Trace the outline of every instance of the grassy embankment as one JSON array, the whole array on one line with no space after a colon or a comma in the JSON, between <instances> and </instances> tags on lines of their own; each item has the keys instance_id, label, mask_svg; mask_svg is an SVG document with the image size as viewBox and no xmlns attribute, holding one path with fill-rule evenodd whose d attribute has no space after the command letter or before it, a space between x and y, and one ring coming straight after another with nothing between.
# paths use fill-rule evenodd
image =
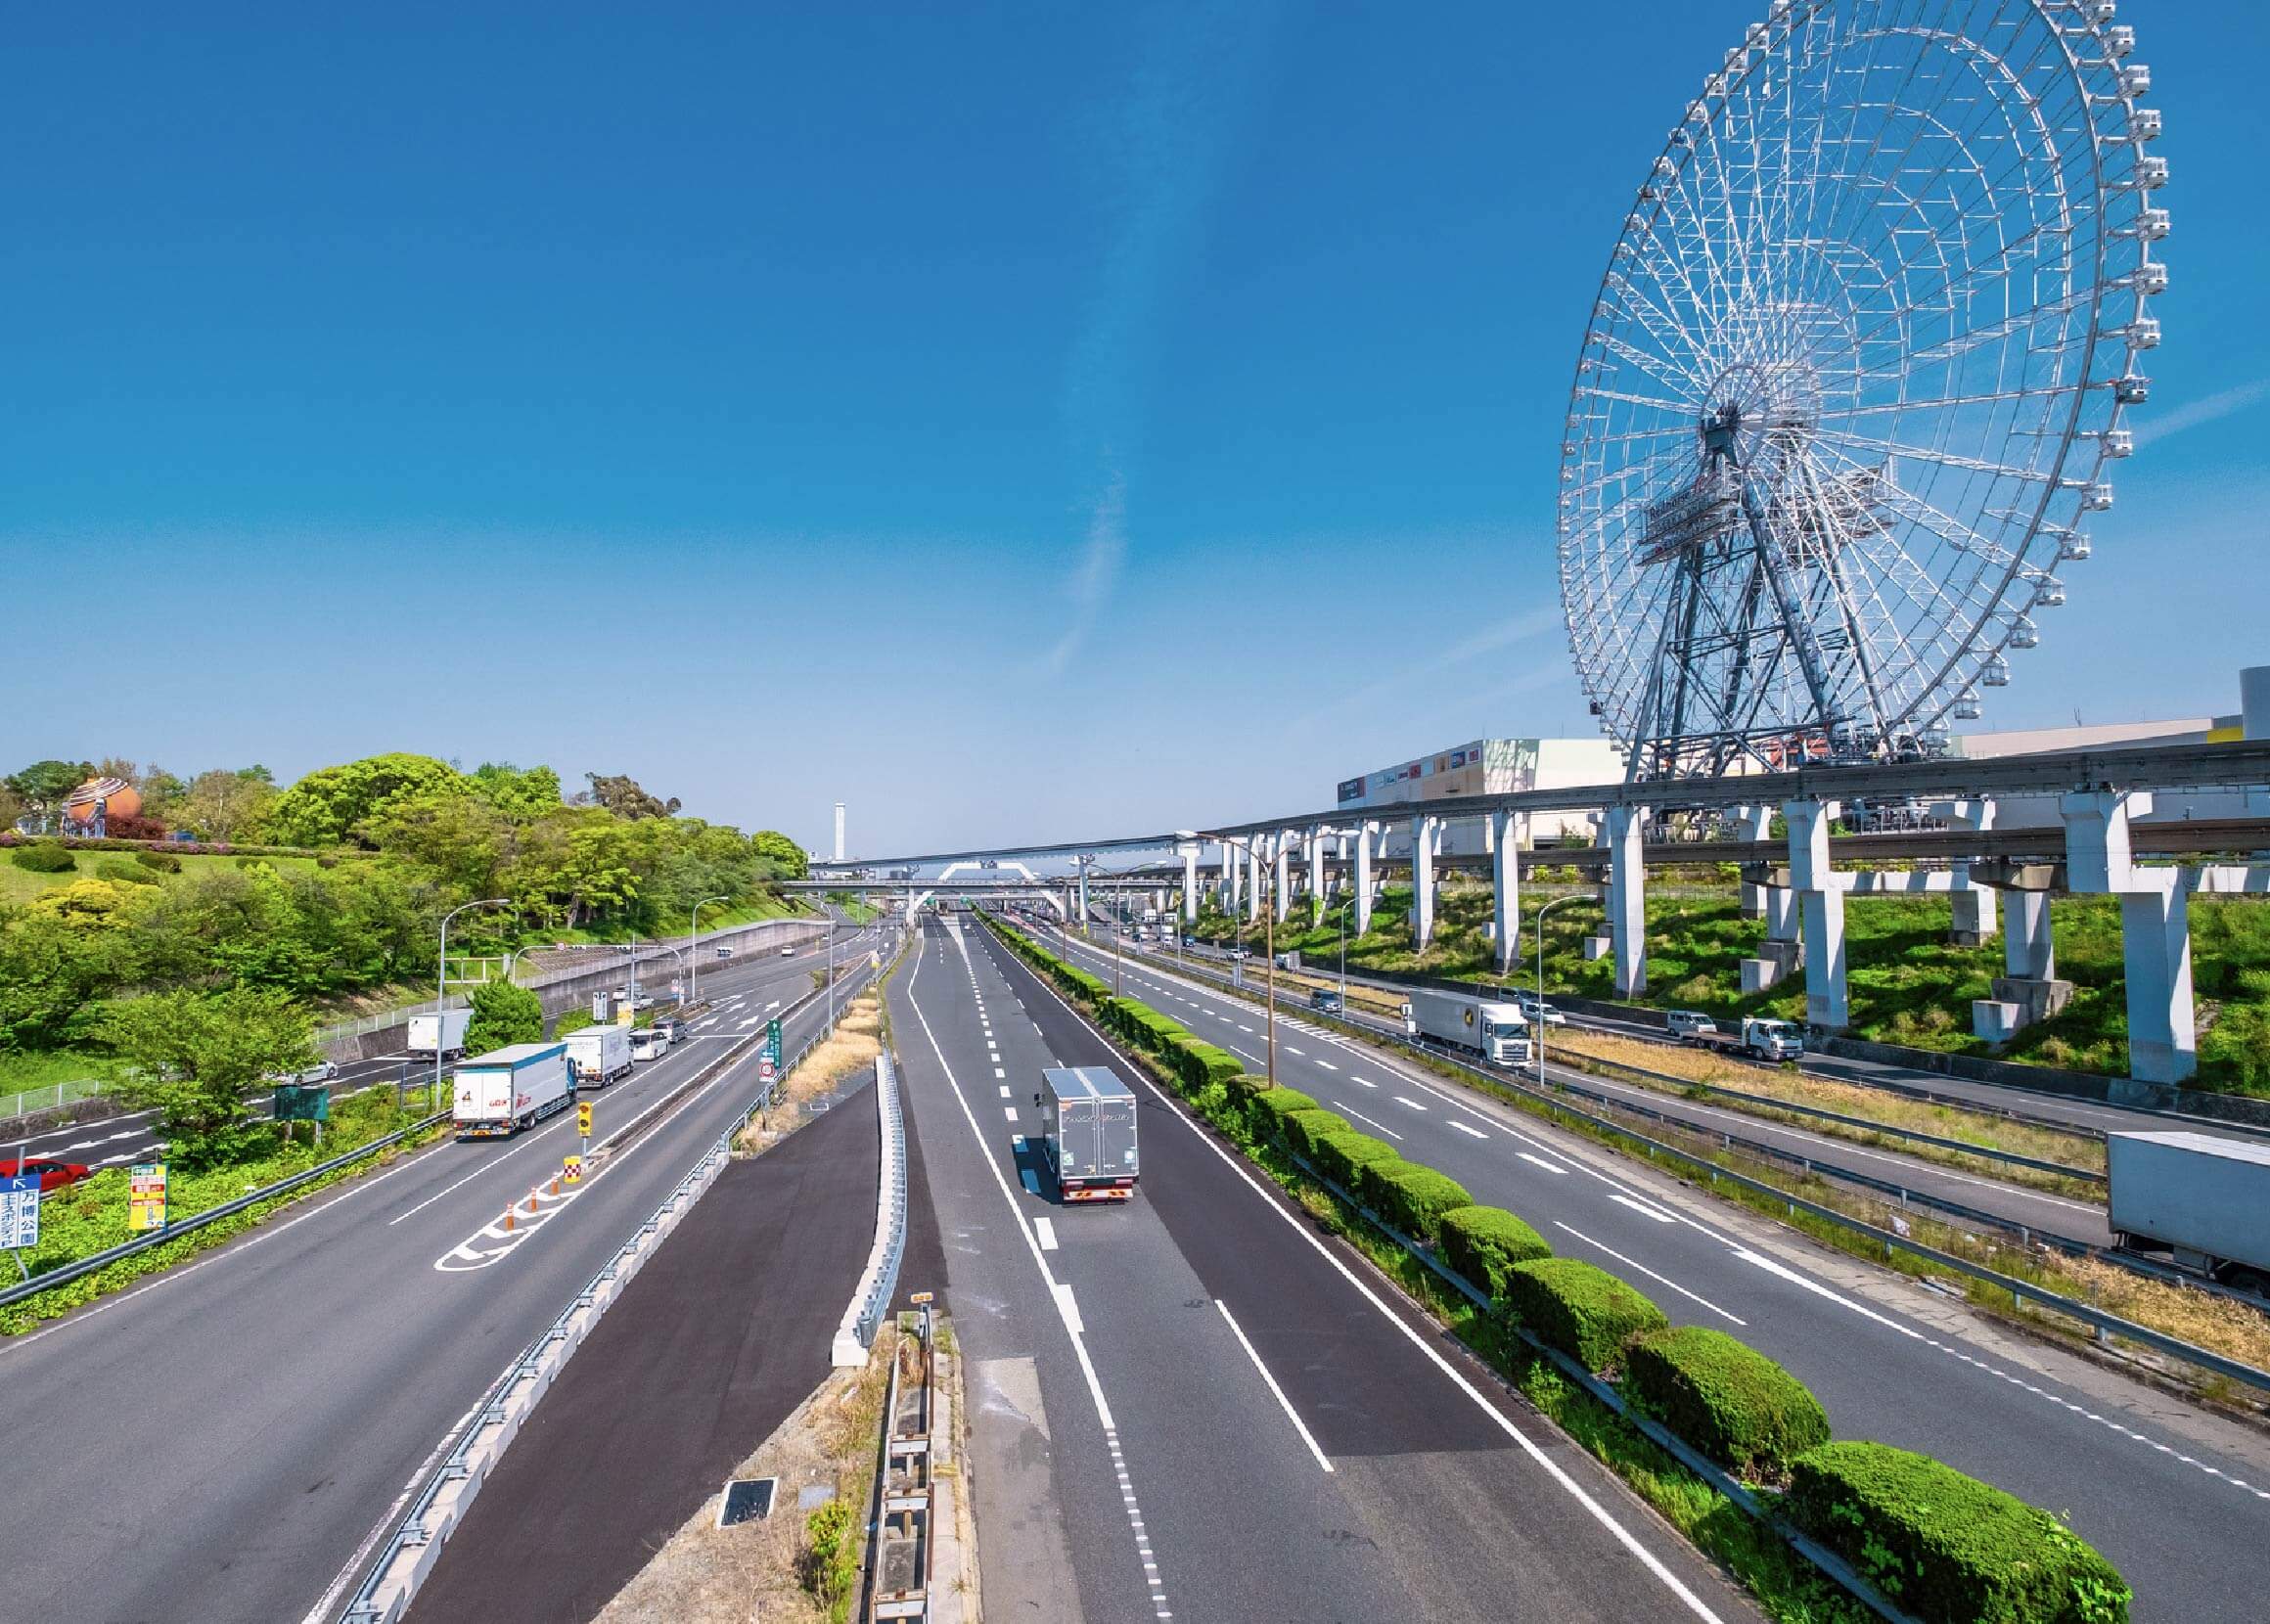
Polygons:
<instances>
[{"instance_id":1,"label":"grassy embankment","mask_svg":"<svg viewBox=\"0 0 2270 1624\"><path fill-rule=\"evenodd\" d=\"M1859 899L1845 909L1853 1035L1930 1050L1984 1056L1994 1052L1970 1033L1970 1003L1987 997L2004 965L1999 935L1973 949L1950 943L1951 905L1944 897ZM2200 1088L2270 1096L2270 906L2256 898L2198 898L2189 909L2200 1029ZM1743 919L1730 877L1716 895L1651 895L1648 903L1648 1004L1704 1010L1726 1021L1758 1015L1804 1018L1803 973L1761 995L1742 996L1739 965L1763 939L1763 922ZM2116 898L2060 895L2051 905L2060 975L2076 984L2071 1005L2056 1018L2023 1030L1999 1058L2119 1076L2128 1072L2120 919ZM1346 940L1349 970L1484 978L1493 975L1493 946L1482 934L1492 911L1487 887L1454 882L1443 887L1435 940L1424 954L1413 948L1409 888L1386 888L1368 933ZM1584 899L1557 908L1545 920L1546 993L1612 998L1612 963L1582 959L1582 940L1605 929L1599 904ZM1275 936L1278 950L1297 949L1319 967L1339 964L1342 904L1335 902L1313 926L1300 906ZM1533 985L1537 908L1571 888L1531 885L1522 890L1521 985ZM1233 922L1208 911L1193 929L1203 940L1230 940ZM1257 949L1262 932L1248 926L1244 939Z\"/></svg>"}]
</instances>

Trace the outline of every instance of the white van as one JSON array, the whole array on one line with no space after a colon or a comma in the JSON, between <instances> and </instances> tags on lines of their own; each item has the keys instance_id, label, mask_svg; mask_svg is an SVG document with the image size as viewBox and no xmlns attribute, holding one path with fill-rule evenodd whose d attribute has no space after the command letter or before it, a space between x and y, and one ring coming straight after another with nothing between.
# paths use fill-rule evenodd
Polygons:
<instances>
[{"instance_id":1,"label":"white van","mask_svg":"<svg viewBox=\"0 0 2270 1624\"><path fill-rule=\"evenodd\" d=\"M649 1027L636 1030L632 1033L630 1049L631 1058L634 1062L658 1059L670 1047L667 1034Z\"/></svg>"}]
</instances>

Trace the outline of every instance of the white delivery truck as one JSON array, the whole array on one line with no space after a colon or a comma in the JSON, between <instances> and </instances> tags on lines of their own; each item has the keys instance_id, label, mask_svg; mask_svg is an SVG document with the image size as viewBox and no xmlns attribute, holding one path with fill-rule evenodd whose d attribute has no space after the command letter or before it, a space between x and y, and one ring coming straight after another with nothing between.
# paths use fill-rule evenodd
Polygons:
<instances>
[{"instance_id":1,"label":"white delivery truck","mask_svg":"<svg viewBox=\"0 0 2270 1624\"><path fill-rule=\"evenodd\" d=\"M437 1048L443 1057L455 1057L463 1054L465 1036L474 1014L469 1008L431 1014L414 1015L409 1021L406 1053L433 1057Z\"/></svg>"},{"instance_id":2,"label":"white delivery truck","mask_svg":"<svg viewBox=\"0 0 2270 1624\"><path fill-rule=\"evenodd\" d=\"M1476 1053L1492 1063L1513 1066L1527 1064L1531 1058L1528 1024L1521 1009L1514 1003L1493 1001L1467 994L1413 989L1404 1008L1406 1033Z\"/></svg>"},{"instance_id":3,"label":"white delivery truck","mask_svg":"<svg viewBox=\"0 0 2270 1624\"><path fill-rule=\"evenodd\" d=\"M630 1073L632 1066L630 1034L627 1028L612 1023L602 1025L591 1025L573 1030L565 1039L568 1057L575 1066L575 1080L578 1088L594 1088L603 1086Z\"/></svg>"},{"instance_id":4,"label":"white delivery truck","mask_svg":"<svg viewBox=\"0 0 2270 1624\"><path fill-rule=\"evenodd\" d=\"M1139 1173L1136 1100L1128 1086L1106 1067L1045 1068L1034 1102L1041 1117L1040 1147L1056 1176L1062 1201L1130 1200Z\"/></svg>"},{"instance_id":5,"label":"white delivery truck","mask_svg":"<svg viewBox=\"0 0 2270 1624\"><path fill-rule=\"evenodd\" d=\"M1796 1024L1786 1019L1748 1017L1743 1020L1741 1048L1750 1056L1769 1060L1794 1060L1802 1058L1804 1051L1802 1031Z\"/></svg>"},{"instance_id":6,"label":"white delivery truck","mask_svg":"<svg viewBox=\"0 0 2270 1624\"><path fill-rule=\"evenodd\" d=\"M556 1042L518 1044L465 1060L456 1068L454 1119L457 1138L505 1137L572 1105L576 1091L569 1074L567 1044Z\"/></svg>"},{"instance_id":7,"label":"white delivery truck","mask_svg":"<svg viewBox=\"0 0 2270 1624\"><path fill-rule=\"evenodd\" d=\"M2120 1247L2172 1262L2178 1267L2239 1288L2270 1296L2270 1145L2183 1131L2108 1134L2109 1223Z\"/></svg>"}]
</instances>

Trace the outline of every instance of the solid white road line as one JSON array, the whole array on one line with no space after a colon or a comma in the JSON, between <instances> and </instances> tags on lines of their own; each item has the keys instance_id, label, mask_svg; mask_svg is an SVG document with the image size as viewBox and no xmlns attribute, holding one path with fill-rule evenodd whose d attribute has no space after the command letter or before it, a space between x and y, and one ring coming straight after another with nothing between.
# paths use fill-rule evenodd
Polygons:
<instances>
[{"instance_id":1,"label":"solid white road line","mask_svg":"<svg viewBox=\"0 0 2270 1624\"><path fill-rule=\"evenodd\" d=\"M1555 1225L1586 1244L1643 1274L1738 1326L1747 1326L1748 1322L1675 1282L1556 1218Z\"/></svg>"},{"instance_id":2,"label":"solid white road line","mask_svg":"<svg viewBox=\"0 0 2270 1624\"><path fill-rule=\"evenodd\" d=\"M1223 1319L1301 1439L1324 1471L1331 1474L1335 1468L1274 1376L1268 1370L1224 1301L1215 1298L1215 1304Z\"/></svg>"}]
</instances>

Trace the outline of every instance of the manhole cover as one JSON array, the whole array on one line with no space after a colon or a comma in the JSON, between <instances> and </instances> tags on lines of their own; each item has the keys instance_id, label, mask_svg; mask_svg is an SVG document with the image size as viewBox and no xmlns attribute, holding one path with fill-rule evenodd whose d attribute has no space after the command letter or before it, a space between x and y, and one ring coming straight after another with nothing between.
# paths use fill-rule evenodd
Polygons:
<instances>
[{"instance_id":1,"label":"manhole cover","mask_svg":"<svg viewBox=\"0 0 2270 1624\"><path fill-rule=\"evenodd\" d=\"M772 1507L777 1486L777 1477L728 1481L717 1526L726 1527L767 1516Z\"/></svg>"}]
</instances>

